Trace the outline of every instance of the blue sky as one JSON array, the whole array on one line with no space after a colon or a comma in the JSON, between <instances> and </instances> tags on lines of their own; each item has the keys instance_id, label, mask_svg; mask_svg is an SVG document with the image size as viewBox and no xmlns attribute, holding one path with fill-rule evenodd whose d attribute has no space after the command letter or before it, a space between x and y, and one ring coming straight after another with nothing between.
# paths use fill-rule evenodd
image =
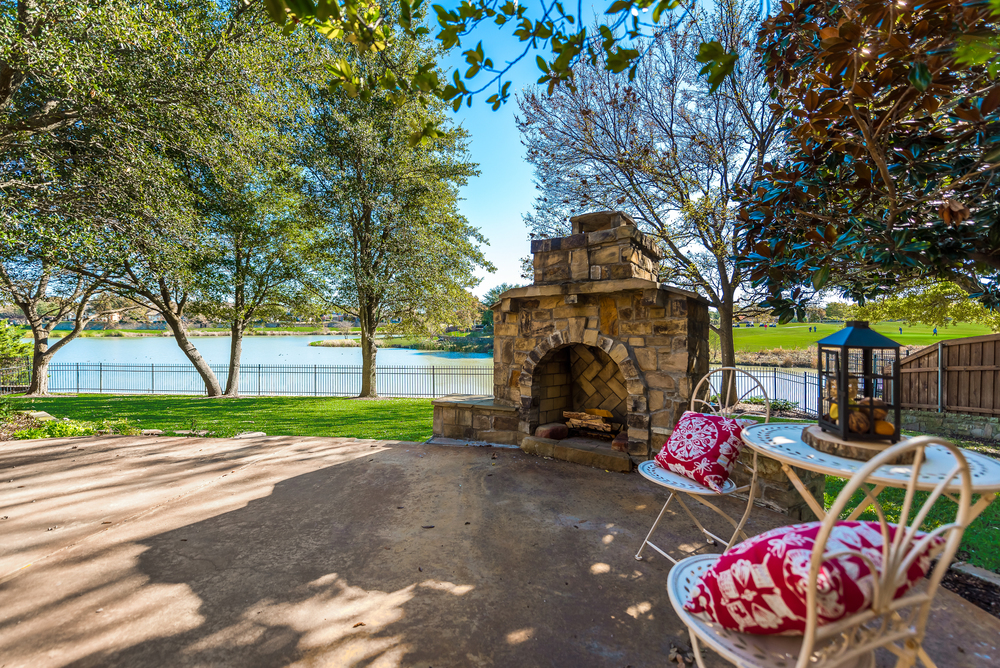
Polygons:
<instances>
[{"instance_id":1,"label":"blue sky","mask_svg":"<svg viewBox=\"0 0 1000 668\"><path fill-rule=\"evenodd\" d=\"M524 159L524 151L515 122L517 106L514 96L496 112L485 101L495 91L488 91L475 97L471 108L464 106L452 118L470 133L472 159L479 163L481 174L462 189L461 211L474 226L478 227L489 241L489 246L484 247L485 254L497 270L492 274L482 271L477 273L483 280L474 291L479 296L500 283L520 283L520 259L530 253L527 232L522 216L530 210L534 198L533 169ZM514 55L511 46L522 47L509 33L484 27L483 46L495 62ZM516 64L508 78L512 83L510 89L512 93L534 83L540 75L535 60L535 53ZM447 65L464 62L457 53L446 61ZM463 42L463 48L474 48L476 41ZM472 82L477 84L481 75Z\"/></svg>"},{"instance_id":2,"label":"blue sky","mask_svg":"<svg viewBox=\"0 0 1000 668\"><path fill-rule=\"evenodd\" d=\"M546 49L531 52L513 67L506 77L511 83L511 99L496 112L484 100L497 91L493 90L478 94L470 108L465 106L453 116L455 122L463 125L470 133L472 159L480 164L481 175L471 181L462 191L461 211L471 223L480 229L491 245L484 248L486 256L496 268L496 273L479 272L483 282L473 291L479 296L502 282L520 284L520 259L531 252L523 215L531 210L535 194L532 168L524 159L524 151L514 119L517 111L516 93L525 87L534 85L541 73L536 64L536 55L551 57ZM485 53L500 68L503 61L512 59L522 52L524 45L513 36L511 24L501 30L494 23L486 22L475 30L473 35L463 38L461 47L453 50L441 64L446 68L459 66L464 73L466 66L460 52L475 47L478 40L482 40ZM604 8L611 2L584 2L581 7L588 25L603 14ZM467 86L472 90L486 83L486 76L482 73Z\"/></svg>"}]
</instances>

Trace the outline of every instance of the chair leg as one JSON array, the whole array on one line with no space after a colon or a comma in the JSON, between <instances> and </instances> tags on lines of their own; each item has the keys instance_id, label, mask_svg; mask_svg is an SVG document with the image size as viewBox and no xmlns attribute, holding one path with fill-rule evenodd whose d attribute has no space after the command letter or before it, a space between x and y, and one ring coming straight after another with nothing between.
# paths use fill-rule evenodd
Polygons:
<instances>
[{"instance_id":1,"label":"chair leg","mask_svg":"<svg viewBox=\"0 0 1000 668\"><path fill-rule=\"evenodd\" d=\"M715 544L715 537L709 532L708 532L697 518L689 509L682 499L678 496L678 501L691 520L694 522L697 527L706 537L709 544ZM717 510L717 512L722 512Z\"/></svg>"},{"instance_id":2,"label":"chair leg","mask_svg":"<svg viewBox=\"0 0 1000 668\"><path fill-rule=\"evenodd\" d=\"M730 549L741 535L745 541L747 536L743 529L749 517L754 504L756 481L756 474L754 474L750 486L747 507L739 523L736 527L732 537L726 547L726 550Z\"/></svg>"},{"instance_id":3,"label":"chair leg","mask_svg":"<svg viewBox=\"0 0 1000 668\"><path fill-rule=\"evenodd\" d=\"M936 665L926 652L921 645L917 650L917 655L923 665L927 668L936 668Z\"/></svg>"},{"instance_id":4,"label":"chair leg","mask_svg":"<svg viewBox=\"0 0 1000 668\"><path fill-rule=\"evenodd\" d=\"M669 505L674 496L672 491L653 524L647 535L634 558L638 561L642 561L642 553L645 547L648 543L653 533L656 529Z\"/></svg>"},{"instance_id":5,"label":"chair leg","mask_svg":"<svg viewBox=\"0 0 1000 668\"><path fill-rule=\"evenodd\" d=\"M699 668L705 668L705 665L702 656L697 636L693 630L689 628L689 635L691 640L692 652L698 667Z\"/></svg>"}]
</instances>

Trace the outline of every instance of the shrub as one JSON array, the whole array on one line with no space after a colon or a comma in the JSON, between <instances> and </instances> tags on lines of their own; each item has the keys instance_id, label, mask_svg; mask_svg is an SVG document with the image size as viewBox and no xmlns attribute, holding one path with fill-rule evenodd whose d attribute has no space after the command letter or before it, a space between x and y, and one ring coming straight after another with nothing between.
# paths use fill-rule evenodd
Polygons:
<instances>
[{"instance_id":1,"label":"shrub","mask_svg":"<svg viewBox=\"0 0 1000 668\"><path fill-rule=\"evenodd\" d=\"M91 423L68 420L51 420L43 423L39 426L17 431L10 435L12 439L20 440L94 435L95 431L94 427Z\"/></svg>"},{"instance_id":2,"label":"shrub","mask_svg":"<svg viewBox=\"0 0 1000 668\"><path fill-rule=\"evenodd\" d=\"M772 411L790 411L795 410L799 407L799 402L785 399L771 399L770 403ZM765 405L765 399L762 397L747 397L743 399L743 403L754 405Z\"/></svg>"},{"instance_id":3,"label":"shrub","mask_svg":"<svg viewBox=\"0 0 1000 668\"><path fill-rule=\"evenodd\" d=\"M106 433L124 435L139 435L143 432L139 426L132 423L126 418L119 418L110 420L106 419L102 421L98 429L101 433Z\"/></svg>"}]
</instances>

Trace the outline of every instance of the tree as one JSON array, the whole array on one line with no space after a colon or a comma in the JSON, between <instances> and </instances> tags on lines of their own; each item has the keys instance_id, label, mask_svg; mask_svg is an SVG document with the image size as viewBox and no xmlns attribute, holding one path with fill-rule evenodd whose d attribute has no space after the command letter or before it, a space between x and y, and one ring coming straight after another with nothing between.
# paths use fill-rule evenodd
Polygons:
<instances>
[{"instance_id":1,"label":"tree","mask_svg":"<svg viewBox=\"0 0 1000 668\"><path fill-rule=\"evenodd\" d=\"M601 62L608 72L635 74L642 50L636 40L663 23L682 22L698 6L685 7L679 18L670 11L683 6L680 0L622 0L614 2L605 13L609 20L591 33L584 24L583 5L578 4L576 13L567 13L563 3L556 0L543 0L537 20L529 16L529 7L510 0L464 0L456 9L433 5L438 31L436 37L443 51L462 47L462 40L487 21L501 28L514 25L513 36L524 45L519 55L501 65L485 53L481 42L462 53L468 67L463 74L457 70L442 78L436 60L439 50L425 50L417 61L394 54L391 47L400 34L411 40L421 40L430 34L423 0L401 0L386 7L357 0L304 2L297 0L267 0L272 19L290 32L299 24L312 26L325 36L354 45L378 58L383 67L379 72L357 70L348 58L331 63L332 85L343 89L349 95L366 99L380 91L389 94L389 99L401 105L414 100L425 106L433 99L447 101L457 111L464 102L471 106L473 96L488 90L497 91L486 100L495 109L508 100L510 83L504 79L513 65L538 48L547 54L535 57L541 76L537 83L547 85L550 93L561 85L573 90L577 68ZM698 45L698 61L714 90L733 71L740 55L714 40ZM411 133L411 143L440 135L439 124L431 119ZM485 83L471 81L481 72L487 77Z\"/></svg>"},{"instance_id":2,"label":"tree","mask_svg":"<svg viewBox=\"0 0 1000 668\"><path fill-rule=\"evenodd\" d=\"M831 302L826 305L825 310L825 314L827 318L835 320L849 320L855 318L856 306L852 304L840 302Z\"/></svg>"},{"instance_id":3,"label":"tree","mask_svg":"<svg viewBox=\"0 0 1000 668\"><path fill-rule=\"evenodd\" d=\"M237 396L239 392L240 364L243 337L248 324L257 319L283 316L298 293L298 280L304 276L304 252L307 241L303 221L300 215L302 187L300 176L288 171L256 175L242 182L238 189L219 187L213 190L214 195L200 230L202 251L194 277L195 298L190 312L229 322L231 339L229 368L224 396Z\"/></svg>"},{"instance_id":4,"label":"tree","mask_svg":"<svg viewBox=\"0 0 1000 668\"><path fill-rule=\"evenodd\" d=\"M561 90L549 95L535 90L520 98L520 129L543 196L536 200L535 218L529 220L540 234L568 233L568 224L563 218L561 231L546 210L623 209L632 215L643 229L660 240L664 253L661 274L665 280L706 295L721 317L714 328L720 336L723 366L735 364L732 324L749 286L747 270L731 261L737 253L735 229L736 211L732 200L736 187L757 177L777 145L776 133L778 118L769 107L768 91L745 38L759 25L753 1L728 0L718 3L713 13L693 9L688 20L675 31L656 35L632 78L604 71L600 65L578 67L575 90ZM746 63L713 94L699 81L698 42L710 38L739 53Z\"/></svg>"},{"instance_id":5,"label":"tree","mask_svg":"<svg viewBox=\"0 0 1000 668\"><path fill-rule=\"evenodd\" d=\"M492 332L494 324L492 308L500 299L500 295L507 291L520 286L504 282L492 288L485 293L481 301L482 311L481 323L488 331Z\"/></svg>"},{"instance_id":6,"label":"tree","mask_svg":"<svg viewBox=\"0 0 1000 668\"><path fill-rule=\"evenodd\" d=\"M23 330L19 327L12 325L5 319L0 319L0 364L8 364L13 361L30 355L32 346L23 340Z\"/></svg>"},{"instance_id":7,"label":"tree","mask_svg":"<svg viewBox=\"0 0 1000 668\"><path fill-rule=\"evenodd\" d=\"M366 98L349 96L343 89L317 90L314 101L315 121L308 130L302 157L315 214L322 224L313 250L314 272L309 284L335 310L359 318L363 364L361 396L376 396L376 328L393 318L400 318L399 328L414 331L433 331L452 318L457 307L470 319L478 304L468 291L476 282L471 273L477 265L493 270L477 248L483 237L457 212L458 188L478 171L467 159L464 133L457 127L438 139L411 146L408 139L414 124L444 123L442 105L396 104L388 93L374 93ZM379 78L388 70L380 58L350 48L344 50L353 70ZM424 46L401 38L389 47L393 59L419 62Z\"/></svg>"},{"instance_id":8,"label":"tree","mask_svg":"<svg viewBox=\"0 0 1000 668\"><path fill-rule=\"evenodd\" d=\"M903 320L910 324L922 324L933 327L946 327L950 324L959 323L974 323L986 325L994 332L1000 331L1000 314L985 307L980 303L970 298L967 292L957 285L949 282L938 282L911 287L899 295L871 301L857 308L856 318L872 321Z\"/></svg>"},{"instance_id":9,"label":"tree","mask_svg":"<svg viewBox=\"0 0 1000 668\"><path fill-rule=\"evenodd\" d=\"M12 88L1 93L0 141L8 141L8 153L1 163L10 196L0 200L0 245L9 256L24 237L32 239L34 255L22 255L21 262L51 262L164 315L180 347L202 376L209 396L223 393L217 378L186 333L185 318L196 292L199 267L207 262L209 249L201 229L213 187L227 187L255 169L272 135L294 129L303 81L296 68L316 64L308 36L288 41L266 18L260 5L253 3L121 3L116 0L96 6L72 0L50 5L23 3L12 28L21 37L4 46L12 64L0 66L0 82L7 75ZM28 76L31 63L42 65Z\"/></svg>"},{"instance_id":10,"label":"tree","mask_svg":"<svg viewBox=\"0 0 1000 668\"><path fill-rule=\"evenodd\" d=\"M952 281L991 308L1000 304L1000 198L998 194L1000 153L995 140L1000 122L1000 87L993 82L987 67L961 65L955 48L967 36L997 31L988 2L956 4L945 0L918 3L823 0L800 0L764 22L757 48L775 92L774 108L785 115L783 128L788 142L787 158L767 164L763 177L744 191L741 230L746 266L769 293L764 303L785 321L803 315L809 291L840 282L843 294L859 302L893 294L909 282L932 280Z\"/></svg>"},{"instance_id":11,"label":"tree","mask_svg":"<svg viewBox=\"0 0 1000 668\"><path fill-rule=\"evenodd\" d=\"M114 313L120 313L136 307L132 304L115 304L104 310L90 308L106 287L101 275L85 276L64 271L49 258L36 259L29 254L12 253L0 258L0 291L20 309L26 318L33 337L32 354L32 372L27 394L33 396L48 394L48 368L54 355L78 336L93 319ZM74 326L53 345L49 346L49 337L57 324L69 318Z\"/></svg>"}]
</instances>

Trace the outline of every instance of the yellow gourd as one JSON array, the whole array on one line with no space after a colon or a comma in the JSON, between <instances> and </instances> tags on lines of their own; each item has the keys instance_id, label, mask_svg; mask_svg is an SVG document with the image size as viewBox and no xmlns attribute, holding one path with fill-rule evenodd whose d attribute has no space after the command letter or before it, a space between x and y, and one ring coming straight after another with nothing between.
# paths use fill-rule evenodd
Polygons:
<instances>
[{"instance_id":1,"label":"yellow gourd","mask_svg":"<svg viewBox=\"0 0 1000 668\"><path fill-rule=\"evenodd\" d=\"M837 403L832 403L830 409L829 414L831 421L836 421L839 416L839 411Z\"/></svg>"},{"instance_id":2,"label":"yellow gourd","mask_svg":"<svg viewBox=\"0 0 1000 668\"><path fill-rule=\"evenodd\" d=\"M877 420L875 423L875 432L880 435L888 436L892 436L895 432L895 428L893 424L884 420Z\"/></svg>"}]
</instances>

